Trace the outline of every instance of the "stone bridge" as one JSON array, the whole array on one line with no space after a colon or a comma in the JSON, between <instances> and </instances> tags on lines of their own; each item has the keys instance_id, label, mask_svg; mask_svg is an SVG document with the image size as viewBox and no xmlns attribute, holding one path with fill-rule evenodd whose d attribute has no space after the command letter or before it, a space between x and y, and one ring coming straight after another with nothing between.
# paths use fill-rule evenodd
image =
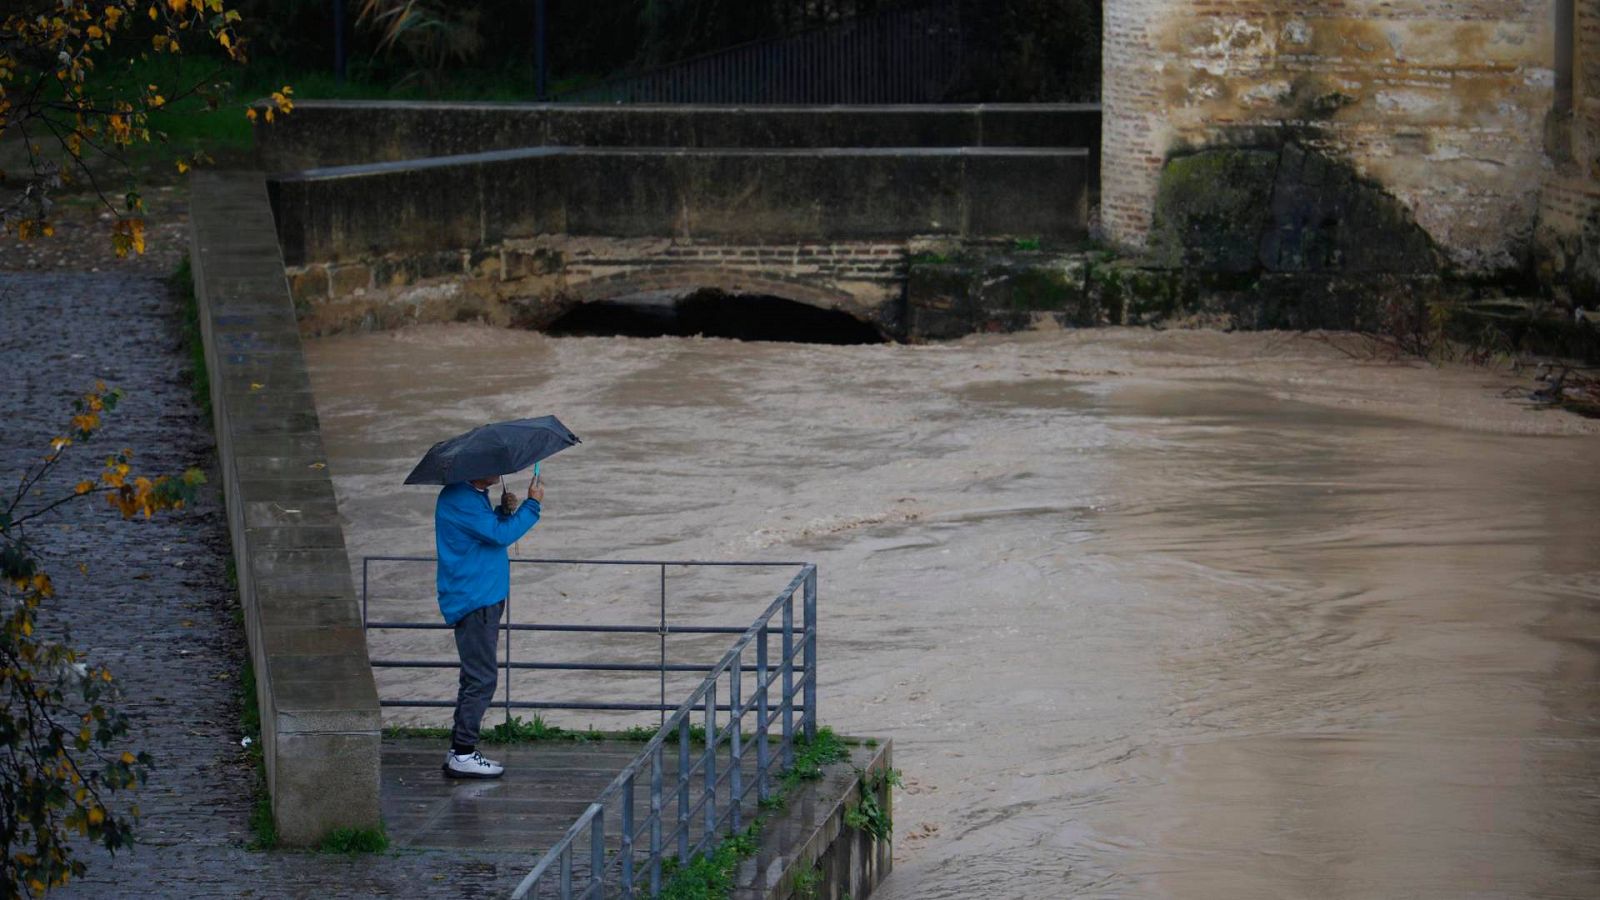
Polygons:
<instances>
[{"instance_id":1,"label":"stone bridge","mask_svg":"<svg viewBox=\"0 0 1600 900\"><path fill-rule=\"evenodd\" d=\"M1064 246L1086 238L1099 113L1091 106L722 109L468 104L301 104L287 121L257 133L263 166L314 166L274 177L270 187L293 294L306 333L390 327L411 322L473 319L542 328L579 304L647 294L686 294L709 289L736 296L767 296L848 314L892 337L907 337L906 266L918 254L942 255L972 245Z\"/></svg>"}]
</instances>

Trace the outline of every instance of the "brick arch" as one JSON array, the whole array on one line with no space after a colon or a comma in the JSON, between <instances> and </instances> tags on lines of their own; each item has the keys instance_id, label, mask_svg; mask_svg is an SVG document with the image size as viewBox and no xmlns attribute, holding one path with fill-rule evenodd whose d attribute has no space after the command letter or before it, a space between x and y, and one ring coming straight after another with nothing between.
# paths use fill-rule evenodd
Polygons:
<instances>
[{"instance_id":1,"label":"brick arch","mask_svg":"<svg viewBox=\"0 0 1600 900\"><path fill-rule=\"evenodd\" d=\"M751 272L709 267L688 267L672 266L643 268L580 281L569 280L564 295L569 304L605 301L636 294L655 291L687 291L714 289L733 294L766 295L825 310L842 312L873 324L850 295L844 291L773 272Z\"/></svg>"}]
</instances>

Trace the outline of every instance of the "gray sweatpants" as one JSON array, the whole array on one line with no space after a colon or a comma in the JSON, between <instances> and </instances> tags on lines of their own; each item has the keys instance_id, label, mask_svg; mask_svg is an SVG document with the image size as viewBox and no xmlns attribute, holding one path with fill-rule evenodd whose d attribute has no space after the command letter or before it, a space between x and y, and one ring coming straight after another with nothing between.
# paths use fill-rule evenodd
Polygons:
<instances>
[{"instance_id":1,"label":"gray sweatpants","mask_svg":"<svg viewBox=\"0 0 1600 900\"><path fill-rule=\"evenodd\" d=\"M497 656L499 623L503 615L505 601L477 609L463 617L453 629L460 662L459 688L451 743L455 749L475 748L478 742L482 719L493 698L497 685Z\"/></svg>"}]
</instances>

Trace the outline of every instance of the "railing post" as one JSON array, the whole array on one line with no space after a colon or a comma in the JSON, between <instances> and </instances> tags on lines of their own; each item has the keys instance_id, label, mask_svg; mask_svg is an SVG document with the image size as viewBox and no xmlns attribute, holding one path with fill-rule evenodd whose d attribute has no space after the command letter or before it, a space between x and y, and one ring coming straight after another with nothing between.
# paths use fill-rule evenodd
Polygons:
<instances>
[{"instance_id":1,"label":"railing post","mask_svg":"<svg viewBox=\"0 0 1600 900\"><path fill-rule=\"evenodd\" d=\"M768 731L770 726L768 708L769 677L768 656L769 631L763 625L756 644L757 650L756 696L757 716L755 733L757 760L757 801L766 802L769 789L767 776L769 765Z\"/></svg>"},{"instance_id":2,"label":"railing post","mask_svg":"<svg viewBox=\"0 0 1600 900\"><path fill-rule=\"evenodd\" d=\"M605 852L604 809L597 804L597 808L591 821L590 842L591 840L590 857L589 887L585 892L585 896L589 896L597 886L601 886L601 892L595 896L603 896L603 885L605 870L604 856Z\"/></svg>"},{"instance_id":3,"label":"railing post","mask_svg":"<svg viewBox=\"0 0 1600 900\"><path fill-rule=\"evenodd\" d=\"M563 848L560 864L560 895L563 900L569 900L572 896L573 884L572 848L570 842Z\"/></svg>"},{"instance_id":4,"label":"railing post","mask_svg":"<svg viewBox=\"0 0 1600 900\"><path fill-rule=\"evenodd\" d=\"M651 862L650 881L650 897L657 897L661 889L662 862L663 770L664 759L663 744L658 743L653 751L650 796L650 807L652 819L650 837L650 858Z\"/></svg>"},{"instance_id":5,"label":"railing post","mask_svg":"<svg viewBox=\"0 0 1600 900\"><path fill-rule=\"evenodd\" d=\"M781 749L783 766L787 769L794 764L793 735L793 602L793 592L785 597L782 616L782 656L780 665L782 689L781 704L782 745Z\"/></svg>"},{"instance_id":6,"label":"railing post","mask_svg":"<svg viewBox=\"0 0 1600 900\"><path fill-rule=\"evenodd\" d=\"M731 832L736 833L741 829L742 777L742 752L740 724L743 711L741 707L742 683L742 650L734 655L730 669L729 703L730 707L729 727L730 733L730 789L729 793Z\"/></svg>"},{"instance_id":7,"label":"railing post","mask_svg":"<svg viewBox=\"0 0 1600 900\"><path fill-rule=\"evenodd\" d=\"M631 898L633 894L634 874L633 846L634 840L634 818L635 778L631 776L624 782L621 812L621 884L623 898Z\"/></svg>"},{"instance_id":8,"label":"railing post","mask_svg":"<svg viewBox=\"0 0 1600 900\"><path fill-rule=\"evenodd\" d=\"M704 763L703 768L705 805L703 838L709 841L716 829L716 751L718 742L716 728L716 682L714 676L708 685L705 697L705 721L706 745L703 756Z\"/></svg>"},{"instance_id":9,"label":"railing post","mask_svg":"<svg viewBox=\"0 0 1600 900\"><path fill-rule=\"evenodd\" d=\"M660 565L659 614L659 727L664 727L667 712L666 699L666 672L667 658L666 639L668 633L666 615L666 565Z\"/></svg>"},{"instance_id":10,"label":"railing post","mask_svg":"<svg viewBox=\"0 0 1600 900\"><path fill-rule=\"evenodd\" d=\"M370 560L364 557L362 567L362 624L364 632L369 621L368 610L369 584L369 572Z\"/></svg>"},{"instance_id":11,"label":"railing post","mask_svg":"<svg viewBox=\"0 0 1600 900\"><path fill-rule=\"evenodd\" d=\"M690 753L689 749L690 735L690 718L686 713L679 723L678 818L678 858L681 864L688 864L688 830L690 803L689 797Z\"/></svg>"},{"instance_id":12,"label":"railing post","mask_svg":"<svg viewBox=\"0 0 1600 900\"><path fill-rule=\"evenodd\" d=\"M805 728L804 733L807 740L815 740L818 728L817 691L817 653L818 647L817 618L817 570L811 566L804 583L803 615L805 631L804 663L805 667L803 700Z\"/></svg>"},{"instance_id":13,"label":"railing post","mask_svg":"<svg viewBox=\"0 0 1600 900\"><path fill-rule=\"evenodd\" d=\"M512 647L511 643L512 635L512 625L510 591L505 599L504 621L505 635L505 721L508 735L511 729L512 705Z\"/></svg>"}]
</instances>

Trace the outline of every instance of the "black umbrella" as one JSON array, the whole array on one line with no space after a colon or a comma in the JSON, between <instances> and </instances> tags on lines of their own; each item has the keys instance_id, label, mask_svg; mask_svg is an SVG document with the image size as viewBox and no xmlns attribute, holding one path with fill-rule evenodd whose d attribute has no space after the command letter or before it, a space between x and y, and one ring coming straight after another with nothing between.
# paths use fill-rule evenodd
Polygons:
<instances>
[{"instance_id":1,"label":"black umbrella","mask_svg":"<svg viewBox=\"0 0 1600 900\"><path fill-rule=\"evenodd\" d=\"M406 484L450 484L515 473L580 442L579 438L552 415L538 418L517 420L481 426L461 435L434 445L405 480Z\"/></svg>"}]
</instances>

